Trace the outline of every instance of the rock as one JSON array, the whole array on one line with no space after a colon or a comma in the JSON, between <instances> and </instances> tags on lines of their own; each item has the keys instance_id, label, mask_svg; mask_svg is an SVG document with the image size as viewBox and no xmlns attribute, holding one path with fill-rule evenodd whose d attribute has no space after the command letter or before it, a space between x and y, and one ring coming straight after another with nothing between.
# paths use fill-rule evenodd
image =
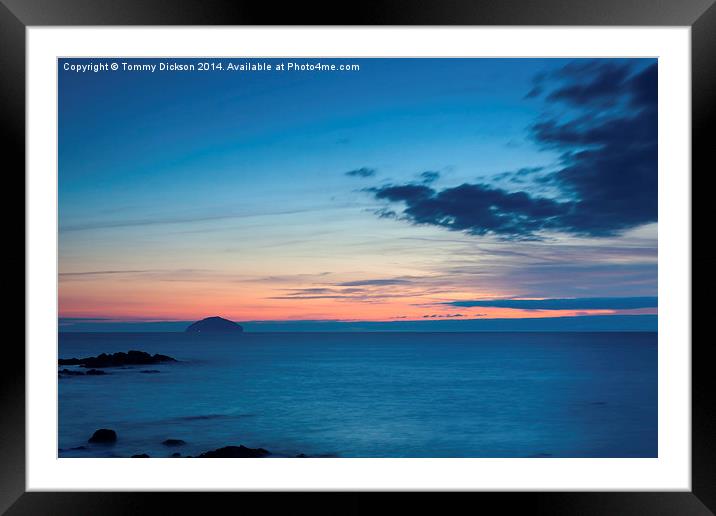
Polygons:
<instances>
[{"instance_id":1,"label":"rock","mask_svg":"<svg viewBox=\"0 0 716 516\"><path fill-rule=\"evenodd\" d=\"M94 375L104 375L109 374L103 371L96 369L91 369L85 373L86 372L70 370L65 368L59 371L58 373L60 377L67 376L71 376Z\"/></svg>"},{"instance_id":2,"label":"rock","mask_svg":"<svg viewBox=\"0 0 716 516\"><path fill-rule=\"evenodd\" d=\"M223 318L216 316L214 317L209 317L196 322L190 325L185 331L188 333L238 333L243 332L243 328L238 324Z\"/></svg>"},{"instance_id":3,"label":"rock","mask_svg":"<svg viewBox=\"0 0 716 516\"><path fill-rule=\"evenodd\" d=\"M150 456L145 453L144 454L140 454L132 455L131 458L150 458Z\"/></svg>"},{"instance_id":4,"label":"rock","mask_svg":"<svg viewBox=\"0 0 716 516\"><path fill-rule=\"evenodd\" d=\"M117 435L115 431L110 429L98 429L87 442L94 443L112 443L117 441Z\"/></svg>"},{"instance_id":5,"label":"rock","mask_svg":"<svg viewBox=\"0 0 716 516\"><path fill-rule=\"evenodd\" d=\"M157 354L152 355L141 351L131 350L126 353L122 352L111 354L107 354L103 353L95 357L62 359L57 360L59 365L79 365L85 368L95 368L120 367L130 365L140 365L155 364L165 362L177 362L174 358L165 355Z\"/></svg>"},{"instance_id":6,"label":"rock","mask_svg":"<svg viewBox=\"0 0 716 516\"><path fill-rule=\"evenodd\" d=\"M80 364L80 360L76 358L71 358L73 359L59 359L58 362L59 365L78 365Z\"/></svg>"},{"instance_id":7,"label":"rock","mask_svg":"<svg viewBox=\"0 0 716 516\"><path fill-rule=\"evenodd\" d=\"M156 374L161 372L158 370L141 370L140 373L149 374Z\"/></svg>"},{"instance_id":8,"label":"rock","mask_svg":"<svg viewBox=\"0 0 716 516\"><path fill-rule=\"evenodd\" d=\"M265 457L270 453L266 450L261 448L253 449L241 445L239 446L228 446L200 454L198 458L254 458Z\"/></svg>"},{"instance_id":9,"label":"rock","mask_svg":"<svg viewBox=\"0 0 716 516\"><path fill-rule=\"evenodd\" d=\"M179 439L167 439L161 443L164 445L167 446L180 446L185 444L187 443L183 440Z\"/></svg>"},{"instance_id":10,"label":"rock","mask_svg":"<svg viewBox=\"0 0 716 516\"><path fill-rule=\"evenodd\" d=\"M85 373L81 371L77 371L71 370L65 368L57 372L61 376L75 376L84 375Z\"/></svg>"}]
</instances>

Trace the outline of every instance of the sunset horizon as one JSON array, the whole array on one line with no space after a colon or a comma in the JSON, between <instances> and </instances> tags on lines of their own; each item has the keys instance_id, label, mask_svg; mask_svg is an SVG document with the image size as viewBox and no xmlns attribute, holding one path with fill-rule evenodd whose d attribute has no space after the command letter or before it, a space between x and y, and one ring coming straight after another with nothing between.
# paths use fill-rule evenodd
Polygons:
<instances>
[{"instance_id":1,"label":"sunset horizon","mask_svg":"<svg viewBox=\"0 0 716 516\"><path fill-rule=\"evenodd\" d=\"M393 321L435 319L527 319L620 315L657 315L656 139L651 124L655 119L656 60L478 59L321 60L325 63L358 65L358 70L340 72L266 71L186 73L129 67L122 73L92 72L92 59L71 59L73 65L59 68L60 200L59 318L81 329L82 320L113 322L190 321L217 314L236 321Z\"/></svg>"}]
</instances>

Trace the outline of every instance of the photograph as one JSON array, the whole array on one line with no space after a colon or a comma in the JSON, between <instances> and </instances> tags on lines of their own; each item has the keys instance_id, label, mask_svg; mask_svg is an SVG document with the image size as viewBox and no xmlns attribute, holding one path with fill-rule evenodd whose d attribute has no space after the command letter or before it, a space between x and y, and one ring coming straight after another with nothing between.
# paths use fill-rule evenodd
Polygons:
<instances>
[{"instance_id":1,"label":"photograph","mask_svg":"<svg viewBox=\"0 0 716 516\"><path fill-rule=\"evenodd\" d=\"M58 458L658 458L658 116L659 59L653 58L287 57L61 57L57 59L58 345L57 352Z\"/></svg>"}]
</instances>

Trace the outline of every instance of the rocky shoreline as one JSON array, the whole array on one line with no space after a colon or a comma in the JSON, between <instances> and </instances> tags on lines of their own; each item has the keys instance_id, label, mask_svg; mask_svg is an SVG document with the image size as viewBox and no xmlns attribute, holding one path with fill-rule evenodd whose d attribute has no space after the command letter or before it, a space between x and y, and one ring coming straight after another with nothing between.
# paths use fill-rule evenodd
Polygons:
<instances>
[{"instance_id":1,"label":"rocky shoreline","mask_svg":"<svg viewBox=\"0 0 716 516\"><path fill-rule=\"evenodd\" d=\"M81 358L58 359L58 367L65 366L73 366L85 369L89 369L85 372L77 369L69 369L65 367L58 369L58 378L66 378L84 376L97 376L111 374L103 370L107 368L131 368L134 366L141 366L172 363L179 362L174 358L166 355L156 354L152 355L146 352L134 350L131 350L125 353L121 352L110 354L103 353L97 356ZM157 374L162 372L156 369L143 369L138 372L145 374Z\"/></svg>"},{"instance_id":2,"label":"rocky shoreline","mask_svg":"<svg viewBox=\"0 0 716 516\"><path fill-rule=\"evenodd\" d=\"M275 454L263 448L251 448L241 444L239 445L229 445L197 454L198 455L183 455L179 452L174 452L169 455L163 457L180 458L253 458L276 457L286 457L285 455ZM93 433L86 442L94 446L110 447L118 442L119 438L117 432L112 429L104 428L100 428ZM174 448L187 445L187 442L181 439L169 438L160 443L169 448ZM84 451L89 448L85 445L64 449L59 449L59 452L72 451ZM151 458L152 456L146 453L138 453L130 456L130 458ZM302 453L291 457L298 458L306 458L310 457Z\"/></svg>"},{"instance_id":3,"label":"rocky shoreline","mask_svg":"<svg viewBox=\"0 0 716 516\"><path fill-rule=\"evenodd\" d=\"M59 377L70 377L104 375L108 374L103 368L123 368L133 366L179 362L175 359L166 355L156 354L152 355L142 351L131 350L126 353L122 352L110 354L103 353L93 357L62 359L58 359L58 366L78 366L90 370L82 371L64 368L58 370ZM263 448L251 448L240 444L238 445L229 445L195 455L183 455L178 452L171 453L169 457L180 458L260 458L281 455L275 455ZM117 432L112 429L100 428L94 432L87 442L93 445L110 446L118 441ZM161 444L169 448L175 448L187 445L187 442L181 439L167 438ZM59 452L87 450L87 446L77 446L65 450L60 448ZM152 458L148 453L139 453L129 456L133 458ZM146 369L138 372L149 374L155 374L161 371L153 369ZM306 454L298 454L296 458L306 458Z\"/></svg>"},{"instance_id":4,"label":"rocky shoreline","mask_svg":"<svg viewBox=\"0 0 716 516\"><path fill-rule=\"evenodd\" d=\"M172 362L177 362L177 360L171 357L165 355L157 354L152 355L142 351L131 350L126 353L122 352L110 354L103 353L97 356L93 357L62 359L58 359L58 366L79 366L83 368L101 369L102 368L121 367L133 365L148 365Z\"/></svg>"}]
</instances>

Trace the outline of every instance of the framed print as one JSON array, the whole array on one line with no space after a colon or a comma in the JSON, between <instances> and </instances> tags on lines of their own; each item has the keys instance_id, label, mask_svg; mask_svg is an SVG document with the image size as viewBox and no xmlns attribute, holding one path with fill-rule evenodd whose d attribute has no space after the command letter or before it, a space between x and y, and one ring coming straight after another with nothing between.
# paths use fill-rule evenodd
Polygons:
<instances>
[{"instance_id":1,"label":"framed print","mask_svg":"<svg viewBox=\"0 0 716 516\"><path fill-rule=\"evenodd\" d=\"M318 18L245 6L192 3L168 16L164 3L124 4L121 9L71 2L5 2L2 12L4 110L9 146L26 168L26 346L12 362L25 365L5 378L2 464L8 514L150 512L152 504L206 504L205 496L247 497L247 492L351 491L335 502L349 513L380 503L370 491L460 491L521 510L561 514L710 514L714 507L713 406L704 345L691 337L691 169L704 167L709 150L704 129L712 121L716 8L708 2L612 5L596 13L580 2L507 3L498 9L471 2L376 6L349 19L326 11ZM268 495L292 508L298 495ZM207 492L188 500L183 491Z\"/></svg>"}]
</instances>

